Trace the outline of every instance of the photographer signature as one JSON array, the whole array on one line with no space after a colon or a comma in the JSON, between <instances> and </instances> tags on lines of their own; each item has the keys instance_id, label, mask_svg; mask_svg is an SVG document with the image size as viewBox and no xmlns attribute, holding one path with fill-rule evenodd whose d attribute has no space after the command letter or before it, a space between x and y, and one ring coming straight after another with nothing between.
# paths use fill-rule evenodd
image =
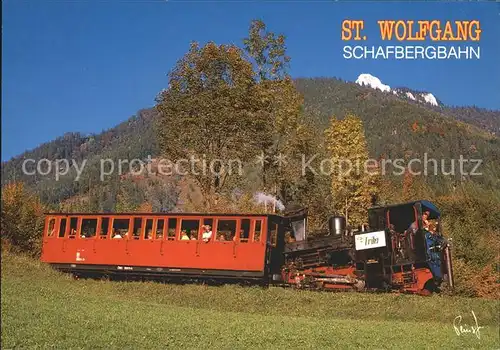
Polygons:
<instances>
[{"instance_id":1,"label":"photographer signature","mask_svg":"<svg viewBox=\"0 0 500 350\"><path fill-rule=\"evenodd\" d=\"M480 338L480 329L482 329L486 327L479 326L477 318L474 312L475 311L471 311L474 318L475 324L476 325L470 325L470 326L464 323L462 326L462 316L460 315L456 317L455 318L453 324L454 329L457 335L467 334L469 333L474 334L479 340Z\"/></svg>"}]
</instances>

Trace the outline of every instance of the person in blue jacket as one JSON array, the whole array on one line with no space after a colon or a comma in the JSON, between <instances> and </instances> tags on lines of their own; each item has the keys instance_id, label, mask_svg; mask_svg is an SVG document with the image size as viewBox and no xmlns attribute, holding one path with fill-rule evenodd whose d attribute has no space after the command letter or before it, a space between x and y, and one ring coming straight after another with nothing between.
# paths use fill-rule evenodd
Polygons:
<instances>
[{"instance_id":1,"label":"person in blue jacket","mask_svg":"<svg viewBox=\"0 0 500 350\"><path fill-rule=\"evenodd\" d=\"M427 245L427 252L430 260L429 262L429 266L433 275L435 279L441 280L443 276L441 270L441 252L444 242L444 238L437 234L436 229L436 225L432 222L426 230L425 228L425 237Z\"/></svg>"}]
</instances>

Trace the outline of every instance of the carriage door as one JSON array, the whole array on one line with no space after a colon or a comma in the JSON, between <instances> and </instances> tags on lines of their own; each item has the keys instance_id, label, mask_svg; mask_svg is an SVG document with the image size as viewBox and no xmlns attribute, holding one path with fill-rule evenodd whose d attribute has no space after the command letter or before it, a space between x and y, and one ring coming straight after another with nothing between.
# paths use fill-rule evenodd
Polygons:
<instances>
[{"instance_id":1,"label":"carriage door","mask_svg":"<svg viewBox=\"0 0 500 350\"><path fill-rule=\"evenodd\" d=\"M268 256L269 272L271 276L274 279L273 275L281 276L281 269L283 265L284 261L283 252L284 254L284 227L276 222L272 218L268 218L268 245L269 249Z\"/></svg>"},{"instance_id":2,"label":"carriage door","mask_svg":"<svg viewBox=\"0 0 500 350\"><path fill-rule=\"evenodd\" d=\"M58 235L58 242L60 242L59 247L60 245L61 250L64 251L65 245L65 237L68 225L67 226L67 221L68 221L67 217L64 217L59 220Z\"/></svg>"},{"instance_id":3,"label":"carriage door","mask_svg":"<svg viewBox=\"0 0 500 350\"><path fill-rule=\"evenodd\" d=\"M76 251L77 245L76 241L77 233L79 226L79 217L73 217L69 217L67 222L66 222L65 226L70 226L65 228L65 234L63 237L63 241L62 250L65 254L69 251L73 252ZM74 258L74 252L70 257Z\"/></svg>"},{"instance_id":4,"label":"carriage door","mask_svg":"<svg viewBox=\"0 0 500 350\"><path fill-rule=\"evenodd\" d=\"M42 248L41 255L43 260L48 252L49 256L53 255L53 251L57 248L57 239L56 241L57 233L57 217L46 217L45 224L43 234Z\"/></svg>"}]
</instances>

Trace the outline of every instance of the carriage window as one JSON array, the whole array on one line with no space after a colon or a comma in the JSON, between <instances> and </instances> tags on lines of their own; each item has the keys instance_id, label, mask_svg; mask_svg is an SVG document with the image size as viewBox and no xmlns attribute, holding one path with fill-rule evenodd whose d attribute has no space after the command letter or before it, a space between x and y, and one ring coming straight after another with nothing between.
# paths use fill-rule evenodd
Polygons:
<instances>
[{"instance_id":1,"label":"carriage window","mask_svg":"<svg viewBox=\"0 0 500 350\"><path fill-rule=\"evenodd\" d=\"M97 219L82 219L81 231L80 236L82 238L92 238L96 236L97 226Z\"/></svg>"},{"instance_id":2,"label":"carriage window","mask_svg":"<svg viewBox=\"0 0 500 350\"><path fill-rule=\"evenodd\" d=\"M67 219L66 218L62 218L64 219L61 219L59 227L59 237L62 238L63 238L65 234L66 228Z\"/></svg>"},{"instance_id":3,"label":"carriage window","mask_svg":"<svg viewBox=\"0 0 500 350\"><path fill-rule=\"evenodd\" d=\"M301 220L292 221L291 224L293 232L290 233L292 239L296 241L301 241L305 239L305 219L299 219Z\"/></svg>"},{"instance_id":4,"label":"carriage window","mask_svg":"<svg viewBox=\"0 0 500 350\"><path fill-rule=\"evenodd\" d=\"M78 222L78 218L72 217L74 218L70 218L70 229L69 236L74 238L76 235Z\"/></svg>"},{"instance_id":5,"label":"carriage window","mask_svg":"<svg viewBox=\"0 0 500 350\"><path fill-rule=\"evenodd\" d=\"M240 236L240 242L245 243L247 243L249 240L250 226L250 219L244 219L241 221Z\"/></svg>"},{"instance_id":6,"label":"carriage window","mask_svg":"<svg viewBox=\"0 0 500 350\"><path fill-rule=\"evenodd\" d=\"M133 234L132 238L135 239L139 239L142 227L142 219L140 218L134 218L133 230Z\"/></svg>"},{"instance_id":7,"label":"carriage window","mask_svg":"<svg viewBox=\"0 0 500 350\"><path fill-rule=\"evenodd\" d=\"M128 219L114 219L113 222L113 238L118 235L120 236L118 237L124 237L128 235L129 230L130 220Z\"/></svg>"},{"instance_id":8,"label":"carriage window","mask_svg":"<svg viewBox=\"0 0 500 350\"><path fill-rule=\"evenodd\" d=\"M270 234L271 244L272 246L276 246L277 241L277 237L278 225L276 224L270 224L270 228L269 232Z\"/></svg>"},{"instance_id":9,"label":"carriage window","mask_svg":"<svg viewBox=\"0 0 500 350\"><path fill-rule=\"evenodd\" d=\"M191 240L198 239L198 235L200 222L199 220L182 220L181 229L181 235L180 240Z\"/></svg>"},{"instance_id":10,"label":"carriage window","mask_svg":"<svg viewBox=\"0 0 500 350\"><path fill-rule=\"evenodd\" d=\"M47 236L50 237L55 235L55 218L50 218L49 221L47 229Z\"/></svg>"},{"instance_id":11,"label":"carriage window","mask_svg":"<svg viewBox=\"0 0 500 350\"><path fill-rule=\"evenodd\" d=\"M167 239L170 240L175 240L175 235L177 227L177 219L175 218L172 218L168 219L168 235Z\"/></svg>"},{"instance_id":12,"label":"carriage window","mask_svg":"<svg viewBox=\"0 0 500 350\"><path fill-rule=\"evenodd\" d=\"M236 232L236 220L218 220L217 225L217 240L222 241L231 241L234 239Z\"/></svg>"},{"instance_id":13,"label":"carriage window","mask_svg":"<svg viewBox=\"0 0 500 350\"><path fill-rule=\"evenodd\" d=\"M163 232L165 225L165 219L158 219L157 223L156 232L155 238L160 240L163 239Z\"/></svg>"},{"instance_id":14,"label":"carriage window","mask_svg":"<svg viewBox=\"0 0 500 350\"><path fill-rule=\"evenodd\" d=\"M255 228L253 241L255 242L259 242L261 237L262 225L262 221L260 220L256 220L255 223Z\"/></svg>"},{"instance_id":15,"label":"carriage window","mask_svg":"<svg viewBox=\"0 0 500 350\"><path fill-rule=\"evenodd\" d=\"M214 228L213 225L213 221L215 221L211 218L205 218L203 221L203 225L206 226L208 226L209 230L209 231L213 232ZM203 240L203 237L202 238Z\"/></svg>"},{"instance_id":16,"label":"carriage window","mask_svg":"<svg viewBox=\"0 0 500 350\"><path fill-rule=\"evenodd\" d=\"M105 239L107 236L109 229L109 221L110 219L106 217L107 218L102 218L101 225L100 238Z\"/></svg>"},{"instance_id":17,"label":"carriage window","mask_svg":"<svg viewBox=\"0 0 500 350\"><path fill-rule=\"evenodd\" d=\"M203 225L208 226L206 225L210 226L210 229L213 230L213 219L209 218L205 218L204 220L203 218Z\"/></svg>"},{"instance_id":18,"label":"carriage window","mask_svg":"<svg viewBox=\"0 0 500 350\"><path fill-rule=\"evenodd\" d=\"M148 240L153 238L153 219L147 219L146 221L145 230L145 234L144 239L148 239Z\"/></svg>"}]
</instances>

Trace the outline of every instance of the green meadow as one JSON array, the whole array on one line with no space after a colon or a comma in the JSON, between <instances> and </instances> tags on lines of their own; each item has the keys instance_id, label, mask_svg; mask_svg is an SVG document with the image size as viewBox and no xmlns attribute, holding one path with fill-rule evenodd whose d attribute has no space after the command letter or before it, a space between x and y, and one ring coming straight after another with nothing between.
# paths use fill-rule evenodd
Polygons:
<instances>
[{"instance_id":1,"label":"green meadow","mask_svg":"<svg viewBox=\"0 0 500 350\"><path fill-rule=\"evenodd\" d=\"M2 349L162 349L167 348L206 349L210 348L225 349L255 348L338 349L360 348L377 349L499 349L500 306L499 301L445 296L426 297L392 294L336 293L300 291L290 289L230 286L215 287L200 285L172 285L149 282L122 282L91 280L75 280L27 257L4 253L2 259L1 311L2 315ZM464 333L457 335L454 326L455 317L462 316L463 331L475 324L472 312L477 316L480 334Z\"/></svg>"}]
</instances>

